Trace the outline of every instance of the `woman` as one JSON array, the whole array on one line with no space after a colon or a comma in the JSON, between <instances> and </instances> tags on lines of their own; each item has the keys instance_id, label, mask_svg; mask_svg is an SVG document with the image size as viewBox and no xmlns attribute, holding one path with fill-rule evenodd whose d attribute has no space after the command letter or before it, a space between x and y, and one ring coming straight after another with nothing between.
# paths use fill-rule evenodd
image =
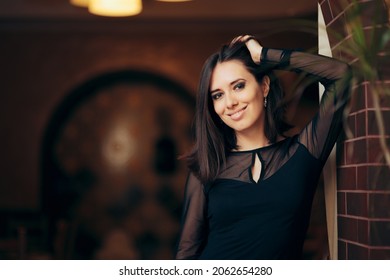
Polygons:
<instances>
[{"instance_id":1,"label":"woman","mask_svg":"<svg viewBox=\"0 0 390 280\"><path fill-rule=\"evenodd\" d=\"M176 259L300 259L308 225L313 197L322 168L340 132L343 113L348 97L350 73L349 65L333 59L301 52L264 48L251 36L240 36L213 55L206 61L201 74L195 120L196 139L193 151L188 157L190 172L186 185L182 229ZM318 113L299 134L292 137L285 137L284 133L289 127L283 120L282 91L273 73L272 69L283 69L305 73L314 81L319 81L326 87Z\"/></svg>"}]
</instances>

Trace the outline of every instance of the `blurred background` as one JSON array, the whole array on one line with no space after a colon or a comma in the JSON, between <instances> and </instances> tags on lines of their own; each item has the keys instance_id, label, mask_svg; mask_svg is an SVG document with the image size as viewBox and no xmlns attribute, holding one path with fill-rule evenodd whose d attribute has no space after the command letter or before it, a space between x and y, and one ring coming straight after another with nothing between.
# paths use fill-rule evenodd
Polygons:
<instances>
[{"instance_id":1,"label":"blurred background","mask_svg":"<svg viewBox=\"0 0 390 280\"><path fill-rule=\"evenodd\" d=\"M192 146L192 125L197 84L202 65L206 58L223 44L240 34L252 34L258 37L265 46L303 49L315 51L317 47L317 2L309 0L288 1L244 0L237 1L215 0L199 0L171 3L153 0L142 0L143 8L140 14L124 17L111 17L91 14L86 8L73 5L67 0L0 0L0 113L0 146L2 150L0 164L0 259L172 259L179 232L181 205L187 171L185 163L177 159ZM305 258L323 258L326 254L326 229L321 188L314 205L313 220L305 250ZM316 86L289 107L288 118L299 129L316 110ZM296 78L291 74L282 74L282 82ZM302 114L296 116L297 107Z\"/></svg>"}]
</instances>

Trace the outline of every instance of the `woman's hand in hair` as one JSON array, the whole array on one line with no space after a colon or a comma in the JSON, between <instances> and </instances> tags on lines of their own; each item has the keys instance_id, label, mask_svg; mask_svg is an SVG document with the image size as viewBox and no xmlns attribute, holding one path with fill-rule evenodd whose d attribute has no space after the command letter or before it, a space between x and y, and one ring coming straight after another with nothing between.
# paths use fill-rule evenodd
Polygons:
<instances>
[{"instance_id":1,"label":"woman's hand in hair","mask_svg":"<svg viewBox=\"0 0 390 280\"><path fill-rule=\"evenodd\" d=\"M233 44L238 41L245 42L246 45L251 55L252 59L256 64L260 64L260 61L262 49L263 48L260 44L255 38L254 36L250 35L242 35L237 37L232 40L231 44Z\"/></svg>"}]
</instances>

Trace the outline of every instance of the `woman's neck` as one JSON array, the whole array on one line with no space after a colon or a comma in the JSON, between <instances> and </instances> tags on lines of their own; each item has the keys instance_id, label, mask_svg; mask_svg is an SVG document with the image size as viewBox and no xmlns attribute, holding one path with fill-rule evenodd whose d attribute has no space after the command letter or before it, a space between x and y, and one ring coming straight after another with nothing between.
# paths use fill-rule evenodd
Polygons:
<instances>
[{"instance_id":1,"label":"woman's neck","mask_svg":"<svg viewBox=\"0 0 390 280\"><path fill-rule=\"evenodd\" d=\"M238 132L236 132L237 146L237 151L253 150L259 148L267 146L271 144L267 137L266 137L264 132L260 131L254 131L250 133Z\"/></svg>"}]
</instances>

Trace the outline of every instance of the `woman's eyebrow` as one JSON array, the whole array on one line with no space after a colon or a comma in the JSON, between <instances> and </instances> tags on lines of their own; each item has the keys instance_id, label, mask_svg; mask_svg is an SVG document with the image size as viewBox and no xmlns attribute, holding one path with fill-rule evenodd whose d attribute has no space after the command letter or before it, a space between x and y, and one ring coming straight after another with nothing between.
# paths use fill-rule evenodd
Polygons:
<instances>
[{"instance_id":1,"label":"woman's eyebrow","mask_svg":"<svg viewBox=\"0 0 390 280\"><path fill-rule=\"evenodd\" d=\"M230 85L233 85L238 82L242 80L243 81L247 81L243 78L239 78L235 80L231 82L230 81ZM211 90L210 93L211 94L215 92L221 91L220 90L218 87L217 89Z\"/></svg>"},{"instance_id":2,"label":"woman's eyebrow","mask_svg":"<svg viewBox=\"0 0 390 280\"><path fill-rule=\"evenodd\" d=\"M216 92L220 91L220 89L216 89L211 91L210 90L210 94L212 94Z\"/></svg>"}]
</instances>

